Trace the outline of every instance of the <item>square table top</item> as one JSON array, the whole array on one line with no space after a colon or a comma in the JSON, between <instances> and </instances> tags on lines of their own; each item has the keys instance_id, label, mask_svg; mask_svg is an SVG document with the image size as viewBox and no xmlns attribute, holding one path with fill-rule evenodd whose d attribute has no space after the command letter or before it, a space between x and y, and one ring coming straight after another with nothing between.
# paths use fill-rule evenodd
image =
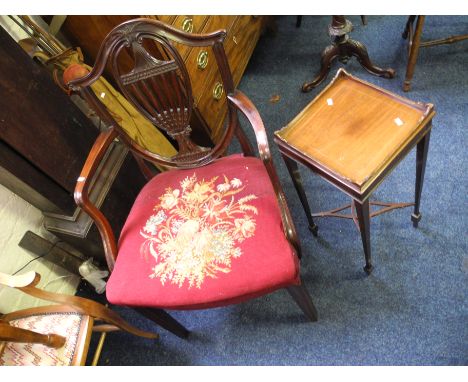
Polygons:
<instances>
[{"instance_id":1,"label":"square table top","mask_svg":"<svg viewBox=\"0 0 468 382\"><path fill-rule=\"evenodd\" d=\"M286 126L275 133L275 140L279 146L287 146L307 159L319 164L339 177L362 188L396 157L429 122L434 114L433 105L416 102L404 98L352 76L341 68L331 83Z\"/></svg>"}]
</instances>

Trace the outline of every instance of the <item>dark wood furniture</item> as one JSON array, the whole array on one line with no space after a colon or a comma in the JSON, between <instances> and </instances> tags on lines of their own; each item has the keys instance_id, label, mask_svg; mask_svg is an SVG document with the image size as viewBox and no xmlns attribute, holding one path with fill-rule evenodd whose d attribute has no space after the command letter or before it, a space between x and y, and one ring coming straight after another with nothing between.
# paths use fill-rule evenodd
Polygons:
<instances>
[{"instance_id":1,"label":"dark wood furniture","mask_svg":"<svg viewBox=\"0 0 468 382\"><path fill-rule=\"evenodd\" d=\"M79 297L54 293L36 288L41 276L32 271L21 275L11 276L0 272L0 285L17 289L36 298L53 302L59 305L44 306L16 311L0 316L0 365L29 366L35 365L64 366L84 365L87 358L92 332L101 332L101 337L92 364L96 365L107 332L123 330L135 335L152 339L158 338L158 334L142 331L132 326L113 311L94 301ZM98 325L97 321L104 321Z\"/></svg>"},{"instance_id":2,"label":"dark wood furniture","mask_svg":"<svg viewBox=\"0 0 468 382\"><path fill-rule=\"evenodd\" d=\"M332 63L337 57L340 62L346 63L353 56L357 58L359 62L369 73L386 78L393 78L396 72L392 69L383 69L376 66L371 62L365 46L360 42L350 38L348 35L353 29L352 23L343 16L332 16L332 21L327 32L332 39L332 44L326 47L323 51L321 57L321 67L318 75L310 82L303 84L302 89L303 92L308 92L321 83L328 75ZM367 24L367 19L361 15L363 24Z\"/></svg>"},{"instance_id":3,"label":"dark wood furniture","mask_svg":"<svg viewBox=\"0 0 468 382\"><path fill-rule=\"evenodd\" d=\"M226 31L222 30L208 34L189 34L159 21L144 19L135 19L123 23L114 29L103 41L93 70L85 77L71 81L68 86L75 92L79 92L111 128L98 137L83 168L75 189L75 199L78 205L92 217L100 231L111 276L107 290L108 295L114 273L127 278L123 281L115 286L130 283L123 291L126 295L122 299L133 300L131 283L147 282L148 275L132 275L127 267L119 268L119 259L129 259L132 264L140 258L142 249L121 254L124 245L121 237L118 248L113 231L104 215L89 199L88 190L95 177L97 169L109 145L118 137L139 159L140 165L149 182L145 188L156 186L162 176L165 180L160 187L169 187L167 181L181 172L177 169L190 169L190 175L200 173L216 165L216 159L224 154L233 136L237 137L245 155L254 156L252 148L239 124L237 114L238 110L247 118L255 132L261 161L257 162L270 183L275 202L284 232L280 230L281 236L273 239L285 242L295 258L300 252L298 239L269 151L267 139L262 120L256 108L247 97L235 88L225 49ZM190 137L190 119L194 106L194 101L189 73L180 50L174 47L173 42L193 49L202 48L211 52L222 82L224 102L227 108L228 122L215 147L211 148L194 144ZM90 85L102 74L106 66L112 71L113 79L124 96L158 128L163 131L176 142L179 150L174 157L166 158L145 150L136 142L131 140L113 119L90 89ZM284 286L309 319L317 320L316 310L306 289L298 279L291 285L271 285L269 292ZM164 310L153 299L146 307L139 301L137 310L179 336L186 337L189 331L167 315L162 323L159 316ZM128 229L124 228L126 237L133 237L132 232L141 242L140 232L160 232L154 221L170 212L166 209L150 219L144 229L132 223ZM227 300L222 299L223 291L219 291L215 301L194 303L189 309L232 303L249 297L235 296ZM133 62L130 72L121 68L119 57L125 46L129 48ZM148 52L148 40L158 45L158 51L164 50L167 54L167 59L157 59ZM155 177L146 166L146 161L172 169ZM197 215L184 222L190 225L190 230L202 224L201 215ZM167 289L162 279L161 294L183 293L178 289ZM144 194L143 199L154 198L162 203L168 196ZM179 186L184 190L193 181L188 178ZM204 295L188 291L191 298L202 299ZM169 198L182 196L179 189L173 191ZM218 191L227 190L228 184L216 186ZM164 250L153 248L152 256L162 261L155 252ZM233 157L223 158L226 169ZM194 203L200 199L182 194ZM236 179L232 187L240 187L240 180ZM251 291L258 296L268 292ZM173 304L183 310L187 305ZM216 207L215 209L206 216L216 215ZM199 252L193 261L203 256ZM249 206L245 206L245 211L253 209ZM203 193L208 192L205 184ZM187 211L192 210L189 202ZM170 275L169 279L179 275ZM218 203L222 200L212 199Z\"/></svg>"},{"instance_id":4,"label":"dark wood furniture","mask_svg":"<svg viewBox=\"0 0 468 382\"><path fill-rule=\"evenodd\" d=\"M192 83L192 89L194 96L194 111L191 123L193 131L193 138L199 143L206 145L211 141L218 142L221 137L227 109L222 80L217 70L216 63L213 53L205 47L193 47L174 43L184 61ZM262 31L266 24L268 18L264 16L205 15L160 15L142 17L159 20L188 33L208 33L221 29L226 30L227 35L223 43L233 76L234 86L238 85ZM67 37L75 44L81 48L91 63L95 61L102 41L113 28L122 22L136 18L136 16L89 16L69 15L62 28ZM165 57L166 53L153 46L152 54L156 56ZM123 66L128 67L132 64L129 56L123 59ZM106 76L113 77L109 71L105 71Z\"/></svg>"},{"instance_id":5,"label":"dark wood furniture","mask_svg":"<svg viewBox=\"0 0 468 382\"><path fill-rule=\"evenodd\" d=\"M73 246L86 257L93 257L100 262L105 262L102 245L99 234L91 219L78 208L73 199L73 193L78 176L88 153L99 133L98 129L90 120L54 82L51 75L46 68L31 59L25 51L0 26L0 67L2 74L0 78L0 169L0 183L42 211L45 215L44 224L47 229ZM102 175L99 182L93 184L91 193L93 198L106 213L115 230L120 230L133 201L144 181L133 158L127 155L128 150L116 141L109 149L100 171Z\"/></svg>"},{"instance_id":6,"label":"dark wood furniture","mask_svg":"<svg viewBox=\"0 0 468 382\"><path fill-rule=\"evenodd\" d=\"M285 161L309 221L309 227L316 236L317 229L312 216L331 216L352 218L356 222L361 233L366 262L365 271L371 273L370 217L392 209L408 206L409 204L384 205L383 210L370 214L370 197L373 192L406 154L417 144L416 183L414 210L411 218L416 228L421 218L420 202L430 135L432 118L435 113L433 105L414 102L396 95L352 76L340 69L331 83L283 129L275 133L275 140ZM338 212L345 208L338 208L327 213L312 214L302 184L296 161L306 166L352 198L352 215L343 215Z\"/></svg>"},{"instance_id":7,"label":"dark wood furniture","mask_svg":"<svg viewBox=\"0 0 468 382\"><path fill-rule=\"evenodd\" d=\"M411 88L411 83L414 73L420 47L426 47L453 43L468 39L468 34L461 35L429 41L422 42L421 39L425 20L425 16L417 16L413 15L408 18L402 37L408 40L408 60L404 83L403 84L403 91L408 92Z\"/></svg>"},{"instance_id":8,"label":"dark wood furniture","mask_svg":"<svg viewBox=\"0 0 468 382\"><path fill-rule=\"evenodd\" d=\"M5 170L22 180L25 184L22 191L18 185L17 192L28 201L29 190L34 196L33 202L43 210L54 212L71 212L76 208L70 196L80 169L93 142L99 133L88 119L53 82L52 78L45 68L33 61L27 54L9 35L4 29L0 27L0 67L2 74L0 78L0 131L1 159L0 164Z\"/></svg>"}]
</instances>

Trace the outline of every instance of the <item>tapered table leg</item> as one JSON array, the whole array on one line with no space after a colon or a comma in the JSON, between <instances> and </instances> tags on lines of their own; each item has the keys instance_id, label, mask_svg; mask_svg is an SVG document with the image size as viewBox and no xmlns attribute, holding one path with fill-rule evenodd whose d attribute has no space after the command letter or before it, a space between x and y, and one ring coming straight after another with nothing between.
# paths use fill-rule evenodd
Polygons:
<instances>
[{"instance_id":1,"label":"tapered table leg","mask_svg":"<svg viewBox=\"0 0 468 382\"><path fill-rule=\"evenodd\" d=\"M282 154L283 159L285 163L289 173L299 197L307 218L309 225L309 230L314 234L312 235L317 236L318 230L318 226L314 223L309 205L306 194L303 187L302 180L298 167L297 163L293 160L286 156Z\"/></svg>"},{"instance_id":2,"label":"tapered table leg","mask_svg":"<svg viewBox=\"0 0 468 382\"><path fill-rule=\"evenodd\" d=\"M425 16L418 16L416 22L416 29L413 37L412 41L409 41L410 47L408 62L403 89L406 93L411 89L411 84L418 55L423 27L425 18ZM406 29L404 33L406 33Z\"/></svg>"},{"instance_id":3,"label":"tapered table leg","mask_svg":"<svg viewBox=\"0 0 468 382\"><path fill-rule=\"evenodd\" d=\"M411 217L412 222L414 227L418 227L418 224L421 219L420 208L420 204L423 185L426 165L428 149L429 145L431 131L429 130L427 134L419 141L417 145L416 162L416 171L415 194L415 200L414 211Z\"/></svg>"},{"instance_id":4,"label":"tapered table leg","mask_svg":"<svg viewBox=\"0 0 468 382\"><path fill-rule=\"evenodd\" d=\"M371 256L370 233L370 219L369 200L367 199L366 201L362 202L355 201L355 207L357 215L361 236L362 241L364 250L366 264L364 269L367 274L370 274L372 270Z\"/></svg>"},{"instance_id":5,"label":"tapered table leg","mask_svg":"<svg viewBox=\"0 0 468 382\"><path fill-rule=\"evenodd\" d=\"M298 15L296 18L296 26L298 29L301 25L302 21L302 15Z\"/></svg>"},{"instance_id":6,"label":"tapered table leg","mask_svg":"<svg viewBox=\"0 0 468 382\"><path fill-rule=\"evenodd\" d=\"M402 35L403 40L404 39L407 39L410 34L410 32L412 28L412 24L413 24L416 17L417 16L411 15L413 16L409 16L406 24L405 29Z\"/></svg>"}]
</instances>

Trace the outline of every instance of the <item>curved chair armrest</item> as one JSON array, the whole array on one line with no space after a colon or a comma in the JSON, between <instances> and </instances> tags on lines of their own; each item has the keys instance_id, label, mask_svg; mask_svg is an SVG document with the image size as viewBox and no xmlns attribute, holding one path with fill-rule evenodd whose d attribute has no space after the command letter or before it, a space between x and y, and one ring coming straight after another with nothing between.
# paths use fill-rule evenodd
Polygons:
<instances>
[{"instance_id":1,"label":"curved chair armrest","mask_svg":"<svg viewBox=\"0 0 468 382\"><path fill-rule=\"evenodd\" d=\"M104 321L130 333L139 336L153 339L158 337L158 334L143 331L134 327L121 318L117 313L101 304L92 300L76 296L49 292L31 286L16 288L34 297L69 306L76 310L79 313L90 316L96 319Z\"/></svg>"},{"instance_id":2,"label":"curved chair armrest","mask_svg":"<svg viewBox=\"0 0 468 382\"><path fill-rule=\"evenodd\" d=\"M12 276L8 280L7 275L0 273L0 280L2 284L12 287L34 297L45 300L57 303L62 305L46 307L38 307L25 310L30 313L41 313L41 311L50 311L54 312L67 311L74 311L83 315L87 315L115 326L130 333L143 337L150 338L157 338L158 334L143 331L134 327L121 318L118 314L98 302L77 296L55 293L43 290L35 287L40 280L40 275L33 271L22 275ZM0 324L2 324L21 313L21 311L3 315ZM23 279L30 282L17 282L18 285L4 284L3 280L9 281L14 280L21 280Z\"/></svg>"},{"instance_id":3,"label":"curved chair armrest","mask_svg":"<svg viewBox=\"0 0 468 382\"><path fill-rule=\"evenodd\" d=\"M116 240L109 222L103 214L89 199L88 190L101 161L106 153L108 148L117 136L117 131L113 128L110 129L100 134L96 140L86 160L76 184L74 192L74 199L77 205L85 211L93 220L97 226L103 241L106 260L109 270L112 272L117 254L117 247Z\"/></svg>"},{"instance_id":4,"label":"curved chair armrest","mask_svg":"<svg viewBox=\"0 0 468 382\"><path fill-rule=\"evenodd\" d=\"M250 99L242 92L236 89L234 92L227 95L228 100L248 119L254 131L260 156L263 161L271 160L271 156L269 148L267 136L263 122L257 109Z\"/></svg>"},{"instance_id":5,"label":"curved chair armrest","mask_svg":"<svg viewBox=\"0 0 468 382\"><path fill-rule=\"evenodd\" d=\"M274 167L270 152L267 136L263 122L257 109L250 99L243 93L236 89L234 92L227 95L228 101L232 103L248 120L254 131L257 143L259 154L264 164L269 175L279 203L283 225L286 236L295 249L299 257L301 257L301 252L300 245L292 218L276 171Z\"/></svg>"},{"instance_id":6,"label":"curved chair armrest","mask_svg":"<svg viewBox=\"0 0 468 382\"><path fill-rule=\"evenodd\" d=\"M23 287L31 285L31 284L35 285L39 282L40 278L38 274L33 271L32 271L19 275L10 275L0 272L0 285L8 286L14 288Z\"/></svg>"}]
</instances>

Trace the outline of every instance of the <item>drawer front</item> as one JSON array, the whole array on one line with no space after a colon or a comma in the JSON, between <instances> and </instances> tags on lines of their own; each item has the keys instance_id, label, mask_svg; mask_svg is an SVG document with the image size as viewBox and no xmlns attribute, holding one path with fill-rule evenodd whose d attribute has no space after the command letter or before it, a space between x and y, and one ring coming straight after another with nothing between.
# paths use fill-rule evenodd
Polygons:
<instances>
[{"instance_id":1,"label":"drawer front","mask_svg":"<svg viewBox=\"0 0 468 382\"><path fill-rule=\"evenodd\" d=\"M186 65L191 81L195 105L197 105L202 94L213 85L215 76L218 71L218 67L214 55L213 50L209 47L200 47L198 48L192 48L186 60ZM236 16L210 16L201 33L208 33L223 29L229 30L236 19Z\"/></svg>"},{"instance_id":2,"label":"drawer front","mask_svg":"<svg viewBox=\"0 0 468 382\"><path fill-rule=\"evenodd\" d=\"M174 20L177 17L174 15L159 15L155 16L144 16L152 19L156 19L163 22L168 24L172 24Z\"/></svg>"},{"instance_id":3,"label":"drawer front","mask_svg":"<svg viewBox=\"0 0 468 382\"><path fill-rule=\"evenodd\" d=\"M235 86L237 86L243 74L260 35L262 26L262 21L261 17L244 16L238 16L228 34L224 43L225 50L232 73ZM220 86L222 83L220 75L216 67L214 75L199 100L198 104L198 108L212 130L212 138L214 142L218 142L223 132L223 122L227 113L226 104L226 98L224 92L224 88L220 99L216 98L221 93Z\"/></svg>"},{"instance_id":4,"label":"drawer front","mask_svg":"<svg viewBox=\"0 0 468 382\"><path fill-rule=\"evenodd\" d=\"M202 30L209 16L203 15L197 15L191 16L185 15L176 16L171 23L172 26L177 28L188 33L200 33ZM174 43L174 45L185 62L192 48L186 45L182 44Z\"/></svg>"},{"instance_id":5,"label":"drawer front","mask_svg":"<svg viewBox=\"0 0 468 382\"><path fill-rule=\"evenodd\" d=\"M175 17L174 21L172 23L173 26L188 33L200 33L204 26L208 17L209 16L203 15L194 15L190 16L186 15L180 15Z\"/></svg>"},{"instance_id":6,"label":"drawer front","mask_svg":"<svg viewBox=\"0 0 468 382\"><path fill-rule=\"evenodd\" d=\"M217 75L215 79L205 90L201 96L198 105L198 109L211 130L211 138L216 143L220 137L222 130L221 125L227 112L226 105L227 102L224 89L220 78Z\"/></svg>"},{"instance_id":7,"label":"drawer front","mask_svg":"<svg viewBox=\"0 0 468 382\"><path fill-rule=\"evenodd\" d=\"M260 36L262 25L262 18L253 16L240 16L231 31L224 44L229 63L232 73L235 86L238 85Z\"/></svg>"}]
</instances>

